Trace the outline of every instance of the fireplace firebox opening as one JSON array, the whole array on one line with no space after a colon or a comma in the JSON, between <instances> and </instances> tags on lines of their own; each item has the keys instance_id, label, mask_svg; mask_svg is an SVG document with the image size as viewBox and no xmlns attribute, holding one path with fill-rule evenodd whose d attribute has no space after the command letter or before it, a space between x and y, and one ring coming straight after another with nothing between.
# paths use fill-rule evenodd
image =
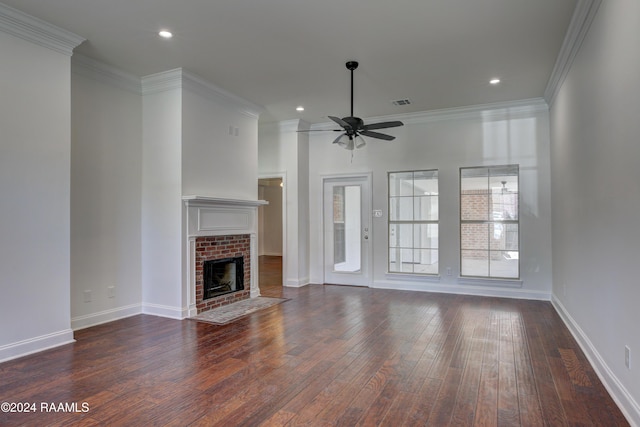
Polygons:
<instances>
[{"instance_id":1,"label":"fireplace firebox opening","mask_svg":"<svg viewBox=\"0 0 640 427\"><path fill-rule=\"evenodd\" d=\"M243 256L238 257L204 261L203 270L203 300L234 292L239 291L244 289L244 267Z\"/></svg>"}]
</instances>

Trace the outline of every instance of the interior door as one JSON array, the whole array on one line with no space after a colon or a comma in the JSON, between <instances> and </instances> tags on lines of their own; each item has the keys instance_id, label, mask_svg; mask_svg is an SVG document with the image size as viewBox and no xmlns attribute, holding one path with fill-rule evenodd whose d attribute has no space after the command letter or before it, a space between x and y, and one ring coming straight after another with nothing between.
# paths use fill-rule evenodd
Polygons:
<instances>
[{"instance_id":1,"label":"interior door","mask_svg":"<svg viewBox=\"0 0 640 427\"><path fill-rule=\"evenodd\" d=\"M324 247L324 263L325 283L364 286L369 286L370 282L370 220L370 180L368 176L325 178L323 186Z\"/></svg>"}]
</instances>

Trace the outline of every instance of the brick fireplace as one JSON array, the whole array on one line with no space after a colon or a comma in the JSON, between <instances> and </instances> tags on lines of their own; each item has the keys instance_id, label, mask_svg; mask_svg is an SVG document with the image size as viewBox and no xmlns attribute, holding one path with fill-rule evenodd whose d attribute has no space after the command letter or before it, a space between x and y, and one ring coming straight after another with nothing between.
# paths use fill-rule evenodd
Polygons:
<instances>
[{"instance_id":1,"label":"brick fireplace","mask_svg":"<svg viewBox=\"0 0 640 427\"><path fill-rule=\"evenodd\" d=\"M220 291L221 295L208 297L205 291L205 263L212 261L230 261L237 258L242 259L242 276L237 279L247 283L251 283L251 255L250 234L230 235L198 237L195 242L195 300L198 313L235 302L250 298L250 289L246 288L238 290L231 289Z\"/></svg>"},{"instance_id":2,"label":"brick fireplace","mask_svg":"<svg viewBox=\"0 0 640 427\"><path fill-rule=\"evenodd\" d=\"M187 316L193 316L201 312L242 300L259 296L260 292L257 277L257 207L268 202L257 200L244 200L222 199L199 196L183 197L184 209L185 251L184 249L185 292L188 304ZM205 263L218 260L228 261L241 257L242 270L234 273L242 280L241 289L224 289L222 285L210 298L206 298L204 278Z\"/></svg>"}]
</instances>

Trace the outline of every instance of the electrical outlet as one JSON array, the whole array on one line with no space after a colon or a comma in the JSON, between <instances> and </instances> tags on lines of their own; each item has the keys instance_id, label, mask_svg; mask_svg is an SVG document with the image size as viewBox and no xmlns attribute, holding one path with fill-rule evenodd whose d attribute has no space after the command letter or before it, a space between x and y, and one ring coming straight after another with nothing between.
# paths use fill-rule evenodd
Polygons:
<instances>
[{"instance_id":1,"label":"electrical outlet","mask_svg":"<svg viewBox=\"0 0 640 427\"><path fill-rule=\"evenodd\" d=\"M107 289L108 298L115 298L115 286L109 286Z\"/></svg>"},{"instance_id":2,"label":"electrical outlet","mask_svg":"<svg viewBox=\"0 0 640 427\"><path fill-rule=\"evenodd\" d=\"M447 267L446 270L446 274L447 276L451 276L452 274L452 269L451 267Z\"/></svg>"},{"instance_id":3,"label":"electrical outlet","mask_svg":"<svg viewBox=\"0 0 640 427\"><path fill-rule=\"evenodd\" d=\"M629 346L625 346L625 366L628 368L626 369L630 369L630 348Z\"/></svg>"},{"instance_id":4,"label":"electrical outlet","mask_svg":"<svg viewBox=\"0 0 640 427\"><path fill-rule=\"evenodd\" d=\"M91 290L85 290L83 294L84 296L84 302L87 303L91 302L92 294Z\"/></svg>"}]
</instances>

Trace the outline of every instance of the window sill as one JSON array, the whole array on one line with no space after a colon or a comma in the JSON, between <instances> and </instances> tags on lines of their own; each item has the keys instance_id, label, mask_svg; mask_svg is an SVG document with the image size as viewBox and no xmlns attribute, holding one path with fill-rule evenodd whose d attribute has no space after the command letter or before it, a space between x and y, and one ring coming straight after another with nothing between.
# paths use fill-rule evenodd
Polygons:
<instances>
[{"instance_id":1,"label":"window sill","mask_svg":"<svg viewBox=\"0 0 640 427\"><path fill-rule=\"evenodd\" d=\"M457 283L462 285L485 286L499 287L516 288L522 288L523 281L519 279L509 279L487 278L460 277L458 276Z\"/></svg>"},{"instance_id":2,"label":"window sill","mask_svg":"<svg viewBox=\"0 0 640 427\"><path fill-rule=\"evenodd\" d=\"M431 275L429 274L407 273L392 273L388 272L384 274L386 278L392 280L400 280L418 282L441 282L441 276L436 274Z\"/></svg>"}]
</instances>

